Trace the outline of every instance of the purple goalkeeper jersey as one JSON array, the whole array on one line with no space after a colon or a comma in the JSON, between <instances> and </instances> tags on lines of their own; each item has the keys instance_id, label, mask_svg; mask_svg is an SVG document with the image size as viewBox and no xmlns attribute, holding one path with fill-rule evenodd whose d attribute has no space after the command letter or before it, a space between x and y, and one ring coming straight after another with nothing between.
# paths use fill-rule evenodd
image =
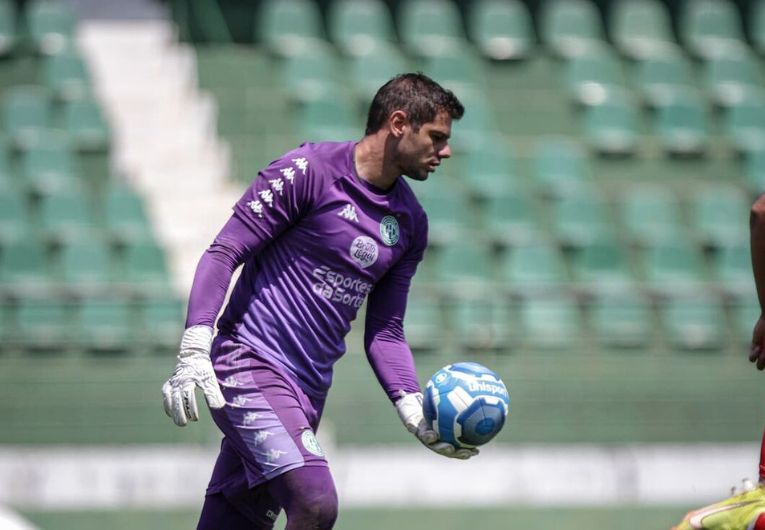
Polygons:
<instances>
[{"instance_id":1,"label":"purple goalkeeper jersey","mask_svg":"<svg viewBox=\"0 0 765 530\"><path fill-rule=\"evenodd\" d=\"M403 318L410 282L427 244L427 217L408 184L400 177L389 190L378 189L357 176L353 157L355 142L306 143L280 158L261 171L234 207L234 218L248 234L243 269L218 324L220 332L256 350L286 370L310 396L323 397L331 384L333 363L345 353L345 337L364 300L368 298L365 344L370 363L391 400L402 391L419 391L413 360L403 334ZM198 323L192 313L200 313L200 296L191 296L188 325Z\"/></svg>"}]
</instances>

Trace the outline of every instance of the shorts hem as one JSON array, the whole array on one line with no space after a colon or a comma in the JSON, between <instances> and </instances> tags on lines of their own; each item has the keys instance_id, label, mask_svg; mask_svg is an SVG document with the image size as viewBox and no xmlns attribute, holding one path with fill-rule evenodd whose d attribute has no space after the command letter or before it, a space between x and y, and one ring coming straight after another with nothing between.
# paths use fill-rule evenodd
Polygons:
<instances>
[{"instance_id":1,"label":"shorts hem","mask_svg":"<svg viewBox=\"0 0 765 530\"><path fill-rule=\"evenodd\" d=\"M257 479L251 480L247 476L248 487L253 488L268 482L281 475L289 471L303 467L329 467L326 460L313 460L305 462L289 464L272 471L268 474L264 475Z\"/></svg>"}]
</instances>

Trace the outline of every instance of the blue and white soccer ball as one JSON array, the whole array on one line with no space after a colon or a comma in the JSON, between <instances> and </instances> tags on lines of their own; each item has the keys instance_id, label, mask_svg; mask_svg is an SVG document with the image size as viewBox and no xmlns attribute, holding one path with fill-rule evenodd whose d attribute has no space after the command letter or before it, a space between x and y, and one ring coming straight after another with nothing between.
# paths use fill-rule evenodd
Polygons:
<instances>
[{"instance_id":1,"label":"blue and white soccer ball","mask_svg":"<svg viewBox=\"0 0 765 530\"><path fill-rule=\"evenodd\" d=\"M447 442L458 448L473 448L487 443L498 434L503 427L509 412L509 394L505 384L497 374L479 363L471 362L460 362L446 366L435 373L427 383L424 398L423 408L426 421L439 435L441 441Z\"/></svg>"}]
</instances>

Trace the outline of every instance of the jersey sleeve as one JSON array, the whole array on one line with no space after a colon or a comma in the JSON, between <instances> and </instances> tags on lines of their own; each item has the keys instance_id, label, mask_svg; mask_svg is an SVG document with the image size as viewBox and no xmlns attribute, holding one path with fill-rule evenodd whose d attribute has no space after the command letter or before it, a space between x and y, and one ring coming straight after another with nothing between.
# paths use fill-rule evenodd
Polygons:
<instances>
[{"instance_id":1,"label":"jersey sleeve","mask_svg":"<svg viewBox=\"0 0 765 530\"><path fill-rule=\"evenodd\" d=\"M365 348L369 362L378 380L391 401L396 401L403 393L420 392L413 356L405 337L403 324L410 285L418 265L422 259L427 245L427 219L423 212L422 219L417 223L420 229L415 241L408 251L386 274L375 286L369 296L366 315L365 334Z\"/></svg>"},{"instance_id":2,"label":"jersey sleeve","mask_svg":"<svg viewBox=\"0 0 765 530\"><path fill-rule=\"evenodd\" d=\"M255 234L263 247L282 232L297 222L309 208L322 186L305 144L301 147L276 160L260 172L234 207L234 212Z\"/></svg>"},{"instance_id":3,"label":"jersey sleeve","mask_svg":"<svg viewBox=\"0 0 765 530\"><path fill-rule=\"evenodd\" d=\"M281 233L299 220L311 206L320 186L304 145L273 162L260 172L233 208L233 214L211 245L204 253L197 267L189 297L186 327L199 324L212 326L221 308L233 274L237 267L250 256L257 253Z\"/></svg>"}]
</instances>

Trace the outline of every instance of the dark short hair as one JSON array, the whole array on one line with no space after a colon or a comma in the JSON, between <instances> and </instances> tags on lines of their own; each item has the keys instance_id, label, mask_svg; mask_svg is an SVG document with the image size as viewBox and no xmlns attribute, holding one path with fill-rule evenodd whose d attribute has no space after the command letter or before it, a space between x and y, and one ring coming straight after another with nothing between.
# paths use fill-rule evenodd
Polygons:
<instances>
[{"instance_id":1,"label":"dark short hair","mask_svg":"<svg viewBox=\"0 0 765 530\"><path fill-rule=\"evenodd\" d=\"M381 128L391 113L399 109L406 113L410 123L416 131L424 124L435 120L437 114L442 111L447 112L454 121L460 119L464 113L464 107L452 91L446 89L424 74L419 72L400 74L390 80L379 89L374 97L369 109L365 134L373 134Z\"/></svg>"}]
</instances>

